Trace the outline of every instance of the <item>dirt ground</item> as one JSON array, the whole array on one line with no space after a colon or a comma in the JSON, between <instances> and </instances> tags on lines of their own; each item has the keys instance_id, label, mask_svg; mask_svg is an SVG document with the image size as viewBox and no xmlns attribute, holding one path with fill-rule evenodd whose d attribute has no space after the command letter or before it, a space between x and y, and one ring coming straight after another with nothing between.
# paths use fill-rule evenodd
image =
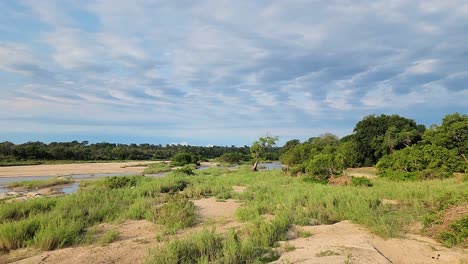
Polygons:
<instances>
[{"instance_id":1,"label":"dirt ground","mask_svg":"<svg viewBox=\"0 0 468 264\"><path fill-rule=\"evenodd\" d=\"M96 163L66 164L48 165L15 166L0 167L0 177L10 177L33 176L58 176L65 175L88 174L111 173L133 173L137 174L142 173L145 168L145 165L155 163L155 161L134 161L136 162ZM144 165L142 166L136 166L138 165Z\"/></svg>"},{"instance_id":2,"label":"dirt ground","mask_svg":"<svg viewBox=\"0 0 468 264\"><path fill-rule=\"evenodd\" d=\"M349 168L345 170L345 174L350 176L357 177L364 177L369 179L373 179L377 177L377 169L376 169L372 167L362 167L360 168Z\"/></svg>"},{"instance_id":3,"label":"dirt ground","mask_svg":"<svg viewBox=\"0 0 468 264\"><path fill-rule=\"evenodd\" d=\"M445 248L435 241L428 238L416 235L409 235L405 238L394 238L386 240L372 234L365 229L348 221L344 221L331 225L311 226L301 227L304 231L310 232L311 236L307 238L297 238L286 242L282 242L283 246L287 242L289 247L295 247L292 251L283 253L280 259L273 263L306 263L310 264L315 263L325 264L330 263L362 263L375 264L399 263L406 264L429 264L433 263L444 264L468 263L468 251L457 248Z\"/></svg>"},{"instance_id":4,"label":"dirt ground","mask_svg":"<svg viewBox=\"0 0 468 264\"><path fill-rule=\"evenodd\" d=\"M118 239L112 243L104 246L92 245L61 249L53 251L41 252L30 250L19 250L0 256L0 264L6 263L29 264L74 264L89 263L98 264L117 263L128 264L143 263L145 258L150 250L164 243L171 237L165 237L161 243L155 238L163 229L162 227L146 220L128 220L123 223L118 225L102 224L98 226L103 232L112 228L117 229L120 235ZM231 228L239 228L242 224L234 221L234 214L240 203L233 200L229 200L221 202L212 197L193 201L199 213L199 224L195 227L177 232L176 237L182 237L193 232L199 231L206 227L214 226L217 232L224 232Z\"/></svg>"},{"instance_id":5,"label":"dirt ground","mask_svg":"<svg viewBox=\"0 0 468 264\"><path fill-rule=\"evenodd\" d=\"M332 225L294 227L309 232L312 236L305 238L291 236L290 240L281 242L282 248L289 247L291 251L283 253L280 259L272 263L280 264L285 263L349 263L384 264L391 263L414 264L436 264L468 263L468 251L460 248L446 248L431 239L416 235L409 235L405 238L396 238L385 240L368 232L365 228L347 221L343 221ZM90 263L102 264L107 263L121 263L125 264L142 263L150 250L166 242L171 237L165 237L160 243L155 237L162 232L162 227L145 220L134 221L128 220L118 225L101 224L102 229L107 230L112 228L117 229L120 235L117 241L104 246L94 245L76 247L44 252L28 250L18 250L0 257L0 263L10 263L27 264L31 263L52 264L62 263L67 264ZM224 232L231 228L238 229L243 225L235 221L234 213L241 204L235 200L218 201L214 198L205 198L194 201L199 214L199 224L192 228L178 232L175 236L181 237L209 226L215 226L217 232Z\"/></svg>"}]
</instances>

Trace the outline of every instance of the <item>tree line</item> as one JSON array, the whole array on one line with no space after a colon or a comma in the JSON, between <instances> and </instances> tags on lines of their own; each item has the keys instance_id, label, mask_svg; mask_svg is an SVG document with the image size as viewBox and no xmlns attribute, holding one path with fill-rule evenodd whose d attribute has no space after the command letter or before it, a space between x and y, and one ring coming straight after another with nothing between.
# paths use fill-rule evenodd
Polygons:
<instances>
[{"instance_id":1,"label":"tree line","mask_svg":"<svg viewBox=\"0 0 468 264\"><path fill-rule=\"evenodd\" d=\"M240 147L234 146L210 146L168 145L138 144L124 144L102 143L89 144L87 141L82 142L75 141L71 142L53 142L49 144L38 142L30 142L22 144L15 144L11 142L4 142L0 143L0 161L6 162L44 160L78 160L82 161L105 160L167 160L172 158L178 153L188 153L205 158L215 158L220 156L225 153L231 152L240 153L244 155L249 155L249 146L244 146Z\"/></svg>"},{"instance_id":2,"label":"tree line","mask_svg":"<svg viewBox=\"0 0 468 264\"><path fill-rule=\"evenodd\" d=\"M336 136L330 133L311 138L304 142L294 139L287 142L280 151L280 159L282 163L289 166L290 173L294 175L305 174L319 181L325 180L335 175L341 175L344 169L350 167L376 166L379 170L379 174L384 177L403 179L420 179L448 177L455 172L466 172L468 168L467 154L468 150L468 116L457 113L445 115L440 125L433 125L428 128L410 119L396 115L371 115L364 118L356 124L353 133L340 139Z\"/></svg>"}]
</instances>

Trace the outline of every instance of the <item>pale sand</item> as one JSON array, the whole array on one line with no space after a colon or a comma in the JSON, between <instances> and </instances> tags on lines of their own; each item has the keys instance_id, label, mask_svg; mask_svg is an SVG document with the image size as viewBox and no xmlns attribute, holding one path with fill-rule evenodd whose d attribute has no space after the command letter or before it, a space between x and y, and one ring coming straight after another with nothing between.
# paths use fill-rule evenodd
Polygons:
<instances>
[{"instance_id":1,"label":"pale sand","mask_svg":"<svg viewBox=\"0 0 468 264\"><path fill-rule=\"evenodd\" d=\"M446 264L467 263L468 259L468 253L465 249L455 248L447 248L429 238L416 235L408 235L404 238L394 238L386 240L371 233L361 226L354 224L349 221L344 221L331 225L307 226L301 228L311 233L311 236L307 238L298 238L286 242L290 245L295 247L295 251L285 252L278 261L274 262L278 264L289 263L306 263L310 264L343 263L389 264L393 263L412 264Z\"/></svg>"},{"instance_id":2,"label":"pale sand","mask_svg":"<svg viewBox=\"0 0 468 264\"><path fill-rule=\"evenodd\" d=\"M0 167L0 177L12 177L35 176L58 176L65 175L88 174L118 173L141 174L146 167L146 165L157 162L155 161L134 161L132 162L100 163L92 163L70 164L46 165L16 166ZM142 165L144 166L131 167L136 165Z\"/></svg>"}]
</instances>

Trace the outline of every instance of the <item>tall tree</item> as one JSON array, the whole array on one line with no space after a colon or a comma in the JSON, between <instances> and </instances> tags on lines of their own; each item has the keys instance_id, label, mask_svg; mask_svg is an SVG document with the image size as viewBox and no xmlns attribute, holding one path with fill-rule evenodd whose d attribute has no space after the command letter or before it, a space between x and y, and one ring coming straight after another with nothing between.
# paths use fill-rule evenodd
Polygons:
<instances>
[{"instance_id":1,"label":"tall tree","mask_svg":"<svg viewBox=\"0 0 468 264\"><path fill-rule=\"evenodd\" d=\"M257 171L258 162L263 158L264 158L268 150L271 150L276 144L277 139L278 141L278 136L274 136L266 135L265 137L261 137L257 140L253 142L252 146L250 147L250 151L252 156L255 161L252 170Z\"/></svg>"},{"instance_id":2,"label":"tall tree","mask_svg":"<svg viewBox=\"0 0 468 264\"><path fill-rule=\"evenodd\" d=\"M371 115L364 118L356 124L352 138L355 142L356 150L358 154L357 161L357 166L372 166L384 155L388 153L388 148L392 151L404 148L407 145L411 145L417 143L421 138L421 136L425 129L424 125L417 125L415 121L396 115L383 115L377 116Z\"/></svg>"}]
</instances>

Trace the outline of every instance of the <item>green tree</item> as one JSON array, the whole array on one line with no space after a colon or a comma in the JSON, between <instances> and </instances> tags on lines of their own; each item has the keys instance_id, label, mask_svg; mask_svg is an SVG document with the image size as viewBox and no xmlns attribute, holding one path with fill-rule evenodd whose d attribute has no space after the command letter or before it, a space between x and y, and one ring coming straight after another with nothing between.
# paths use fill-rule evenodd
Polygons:
<instances>
[{"instance_id":1,"label":"green tree","mask_svg":"<svg viewBox=\"0 0 468 264\"><path fill-rule=\"evenodd\" d=\"M356 124L352 139L356 144L356 152L358 156L356 161L358 166L372 166L384 155L388 152L387 148L392 146L392 151L395 150L404 148L406 143L410 145L416 144L421 138L421 136L425 129L424 125L417 125L415 121L396 115L383 115L377 116L371 115L364 118ZM387 136L387 142L386 139L386 132L390 129Z\"/></svg>"},{"instance_id":2,"label":"green tree","mask_svg":"<svg viewBox=\"0 0 468 264\"><path fill-rule=\"evenodd\" d=\"M265 137L261 137L257 140L253 142L252 146L250 148L251 155L255 162L252 168L252 170L257 171L257 166L259 161L265 157L267 153L267 151L271 150L276 144L277 139L279 137L275 136L266 135Z\"/></svg>"},{"instance_id":3,"label":"green tree","mask_svg":"<svg viewBox=\"0 0 468 264\"><path fill-rule=\"evenodd\" d=\"M468 154L468 115L462 115L457 113L447 115L443 118L441 126L433 125L424 133L423 138L424 143L429 144L434 144L446 148L450 150L455 149L459 155L463 158L465 162L468 162L467 156Z\"/></svg>"}]
</instances>

